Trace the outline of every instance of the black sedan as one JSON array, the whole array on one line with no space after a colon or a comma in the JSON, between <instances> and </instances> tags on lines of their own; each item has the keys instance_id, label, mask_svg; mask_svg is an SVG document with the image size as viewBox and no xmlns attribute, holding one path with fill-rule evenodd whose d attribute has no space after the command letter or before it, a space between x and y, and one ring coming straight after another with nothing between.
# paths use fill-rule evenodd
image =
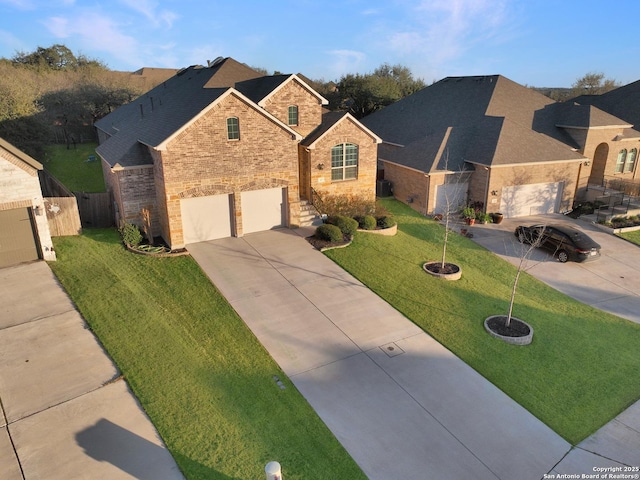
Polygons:
<instances>
[{"instance_id":1,"label":"black sedan","mask_svg":"<svg viewBox=\"0 0 640 480\"><path fill-rule=\"evenodd\" d=\"M526 243L549 250L563 263L569 260L580 262L588 260L592 260L600 257L600 245L583 232L573 227L562 225L533 225L531 226L518 226L515 230L515 235L521 243Z\"/></svg>"}]
</instances>

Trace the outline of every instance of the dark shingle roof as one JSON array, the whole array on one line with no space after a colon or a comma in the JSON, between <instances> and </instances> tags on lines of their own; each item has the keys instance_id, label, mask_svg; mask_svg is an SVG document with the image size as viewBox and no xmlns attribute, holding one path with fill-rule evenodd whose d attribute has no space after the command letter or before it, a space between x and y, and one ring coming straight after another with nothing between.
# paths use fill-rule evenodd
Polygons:
<instances>
[{"instance_id":1,"label":"dark shingle roof","mask_svg":"<svg viewBox=\"0 0 640 480\"><path fill-rule=\"evenodd\" d=\"M463 169L465 162L496 165L584 158L572 150L575 146L566 133L556 127L550 107L555 102L547 97L499 75L492 76L448 77L363 119L363 123L382 137L384 141L402 145L406 148L382 148L381 158L386 154L394 157L394 161L428 173L446 167L451 170Z\"/></svg>"},{"instance_id":2,"label":"dark shingle roof","mask_svg":"<svg viewBox=\"0 0 640 480\"><path fill-rule=\"evenodd\" d=\"M557 125L564 127L586 128L608 126L631 126L630 124L592 105L581 105L577 103L565 103L557 107L558 112Z\"/></svg>"},{"instance_id":3,"label":"dark shingle roof","mask_svg":"<svg viewBox=\"0 0 640 480\"><path fill-rule=\"evenodd\" d=\"M257 104L274 90L291 77L291 75L275 75L273 76L265 76L240 82L235 85L235 88Z\"/></svg>"},{"instance_id":4,"label":"dark shingle roof","mask_svg":"<svg viewBox=\"0 0 640 480\"><path fill-rule=\"evenodd\" d=\"M112 136L96 148L97 153L113 167L117 165L124 167L153 164L148 149L141 145L156 147L192 120L209 105L237 83L258 77L260 73L230 58L226 58L210 67L192 66L181 70L175 75L129 104L123 106L96 122L96 127Z\"/></svg>"},{"instance_id":5,"label":"dark shingle roof","mask_svg":"<svg viewBox=\"0 0 640 480\"><path fill-rule=\"evenodd\" d=\"M347 115L347 112L327 112L322 115L322 123L315 129L306 137L302 140L301 145L306 146L311 145L323 135L337 123L345 116Z\"/></svg>"},{"instance_id":6,"label":"dark shingle roof","mask_svg":"<svg viewBox=\"0 0 640 480\"><path fill-rule=\"evenodd\" d=\"M635 126L640 126L640 79L627 85L623 86L601 95L581 96L571 100L574 102L585 105L593 105Z\"/></svg>"}]
</instances>

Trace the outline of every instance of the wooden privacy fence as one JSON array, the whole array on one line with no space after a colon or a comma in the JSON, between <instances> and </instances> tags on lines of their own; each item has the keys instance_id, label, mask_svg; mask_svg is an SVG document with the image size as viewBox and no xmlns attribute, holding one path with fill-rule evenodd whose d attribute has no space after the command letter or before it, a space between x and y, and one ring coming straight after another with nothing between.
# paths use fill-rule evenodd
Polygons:
<instances>
[{"instance_id":1,"label":"wooden privacy fence","mask_svg":"<svg viewBox=\"0 0 640 480\"><path fill-rule=\"evenodd\" d=\"M76 235L81 234L81 225L76 198L74 197L44 197L44 204L51 236L55 236Z\"/></svg>"},{"instance_id":2,"label":"wooden privacy fence","mask_svg":"<svg viewBox=\"0 0 640 480\"><path fill-rule=\"evenodd\" d=\"M114 226L114 218L112 210L112 205L111 196L109 192L96 193L74 192L79 210L82 227L89 228L102 228Z\"/></svg>"}]
</instances>

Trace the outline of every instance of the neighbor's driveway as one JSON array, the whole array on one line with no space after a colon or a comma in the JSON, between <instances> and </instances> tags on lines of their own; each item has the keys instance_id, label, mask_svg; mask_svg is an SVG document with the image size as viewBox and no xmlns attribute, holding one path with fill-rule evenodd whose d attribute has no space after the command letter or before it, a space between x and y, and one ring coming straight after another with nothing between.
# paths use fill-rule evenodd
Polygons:
<instances>
[{"instance_id":1,"label":"neighbor's driveway","mask_svg":"<svg viewBox=\"0 0 640 480\"><path fill-rule=\"evenodd\" d=\"M612 235L585 221L575 219L559 214L506 219L500 224L477 225L470 227L474 241L514 264L519 263L521 247L513 233L517 225L550 224L567 224L581 229L601 245L601 257L596 260L582 263L568 262L562 265L545 250L536 249L528 262L528 273L558 290L584 303L640 324L640 247Z\"/></svg>"}]
</instances>

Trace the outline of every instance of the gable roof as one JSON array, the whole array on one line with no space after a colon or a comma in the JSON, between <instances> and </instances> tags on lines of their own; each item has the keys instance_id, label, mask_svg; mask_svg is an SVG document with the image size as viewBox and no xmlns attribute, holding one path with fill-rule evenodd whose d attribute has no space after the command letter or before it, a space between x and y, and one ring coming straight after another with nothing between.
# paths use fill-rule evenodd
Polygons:
<instances>
[{"instance_id":1,"label":"gable roof","mask_svg":"<svg viewBox=\"0 0 640 480\"><path fill-rule=\"evenodd\" d=\"M558 118L556 126L566 128L589 128L616 127L631 128L632 125L592 105L575 103L565 103L557 107L558 113Z\"/></svg>"},{"instance_id":2,"label":"gable roof","mask_svg":"<svg viewBox=\"0 0 640 480\"><path fill-rule=\"evenodd\" d=\"M382 153L394 157L392 161L418 169L426 173L445 170L453 171L465 168L465 162L478 163L488 166L579 159L585 158L572 150L576 147L569 136L555 125L553 111L548 108L556 102L531 89L522 86L500 75L484 76L448 77L364 118L362 122L381 136L386 143L402 144L405 148L383 148Z\"/></svg>"},{"instance_id":3,"label":"gable roof","mask_svg":"<svg viewBox=\"0 0 640 480\"><path fill-rule=\"evenodd\" d=\"M39 170L43 170L43 165L39 162L24 152L13 145L9 142L0 137L0 147L8 152L12 155L20 160L25 164L34 169Z\"/></svg>"},{"instance_id":4,"label":"gable roof","mask_svg":"<svg viewBox=\"0 0 640 480\"><path fill-rule=\"evenodd\" d=\"M147 147L162 149L170 139L186 128L218 102L232 94L244 101L285 130L291 133L292 137L300 139L300 135L270 114L233 87L237 84L259 77L260 73L230 58L214 63L211 67L191 66L180 71L174 76L132 102L123 106L96 122L96 128L111 136L97 147L96 151L110 166L122 168L154 164Z\"/></svg>"},{"instance_id":5,"label":"gable roof","mask_svg":"<svg viewBox=\"0 0 640 480\"><path fill-rule=\"evenodd\" d=\"M342 122L349 121L358 127L358 128L371 137L374 142L378 144L382 142L381 138L347 112L327 112L322 115L322 123L307 136L300 144L310 149L314 148L316 143L329 132Z\"/></svg>"},{"instance_id":6,"label":"gable roof","mask_svg":"<svg viewBox=\"0 0 640 480\"><path fill-rule=\"evenodd\" d=\"M600 95L583 95L570 100L573 102L583 105L593 105L606 112L635 126L640 126L640 80L639 80Z\"/></svg>"},{"instance_id":7,"label":"gable roof","mask_svg":"<svg viewBox=\"0 0 640 480\"><path fill-rule=\"evenodd\" d=\"M265 106L266 102L288 83L293 82L297 83L311 94L316 97L321 105L327 105L328 101L313 89L303 80L299 76L294 74L288 75L280 75L266 76L242 82L236 84L236 88L250 98L256 103L261 106Z\"/></svg>"}]
</instances>

